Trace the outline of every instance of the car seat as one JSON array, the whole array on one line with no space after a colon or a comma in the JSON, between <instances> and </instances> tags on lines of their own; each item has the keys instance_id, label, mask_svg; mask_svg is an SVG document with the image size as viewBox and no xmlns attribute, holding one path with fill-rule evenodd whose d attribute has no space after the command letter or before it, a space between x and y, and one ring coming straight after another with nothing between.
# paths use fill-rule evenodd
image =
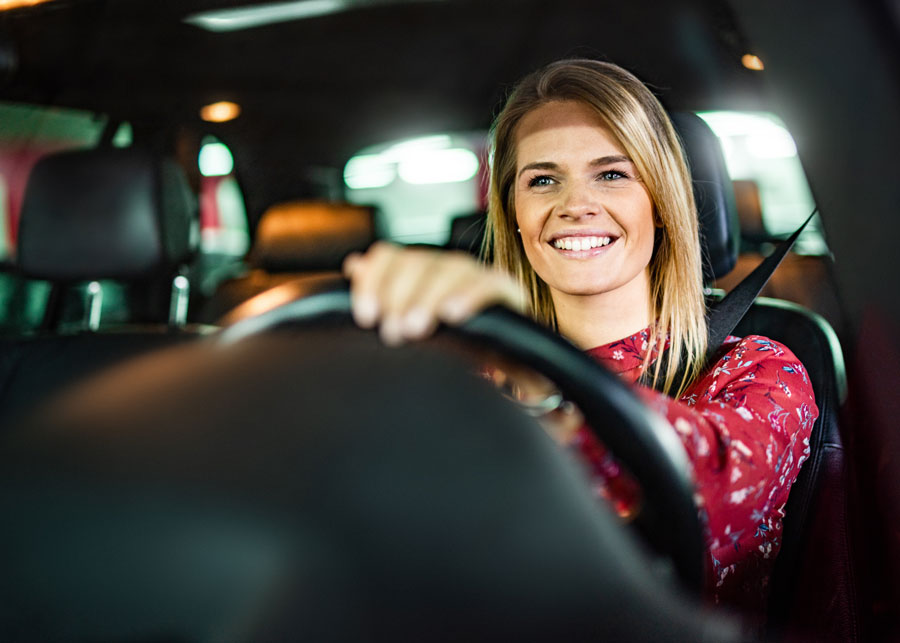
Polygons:
<instances>
[{"instance_id":1,"label":"car seat","mask_svg":"<svg viewBox=\"0 0 900 643\"><path fill-rule=\"evenodd\" d=\"M799 635L821 640L860 641L859 601L853 581L855 572L848 507L848 470L839 427L839 413L846 396L846 381L842 352L835 332L824 318L797 304L777 299L758 298L737 326L734 335L760 334L787 345L807 368L819 410L810 439L810 454L791 490L785 513L781 552L776 561L770 587L768 625L772 637ZM673 117L691 167L700 218L701 240L706 261L704 273L707 284L726 275L735 266L738 247L738 215L721 148L714 134L702 120L689 113Z\"/></svg>"},{"instance_id":2,"label":"car seat","mask_svg":"<svg viewBox=\"0 0 900 643\"><path fill-rule=\"evenodd\" d=\"M313 201L293 201L273 205L263 214L256 229L255 238L247 259L249 267L245 274L222 282L209 300L205 302L199 315L199 321L214 322L242 302L272 287L299 277L334 277L340 270L344 257L351 252L365 250L375 239L375 210L371 207L339 202Z\"/></svg>"},{"instance_id":3,"label":"car seat","mask_svg":"<svg viewBox=\"0 0 900 643\"><path fill-rule=\"evenodd\" d=\"M142 148L104 148L61 152L39 160L29 178L23 203L16 267L25 277L50 281L53 287L42 330L37 335L0 338L0 424L10 423L61 388L116 361L198 335L200 328L183 328L188 285L178 268L191 257L196 206L180 168L172 161ZM78 283L105 279L134 285L148 294L163 290L163 302L142 301L143 313L151 310L156 323L137 323L101 329L97 298L103 292L89 287L85 307L89 314L85 326L65 333L57 330L63 294Z\"/></svg>"}]
</instances>

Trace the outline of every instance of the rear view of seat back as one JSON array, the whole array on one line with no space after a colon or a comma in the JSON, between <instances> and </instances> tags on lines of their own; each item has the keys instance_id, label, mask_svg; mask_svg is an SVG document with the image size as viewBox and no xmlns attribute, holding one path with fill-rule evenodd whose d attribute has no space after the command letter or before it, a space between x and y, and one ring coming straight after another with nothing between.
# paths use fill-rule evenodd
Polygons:
<instances>
[{"instance_id":1,"label":"rear view of seat back","mask_svg":"<svg viewBox=\"0 0 900 643\"><path fill-rule=\"evenodd\" d=\"M335 276L340 270L343 260L350 252L364 251L376 239L374 208L346 203L318 201L296 201L273 205L262 216L256 230L256 235L248 257L249 271L242 276L223 282L210 301L206 303L200 316L202 321L213 322L242 302L270 288L299 277Z\"/></svg>"},{"instance_id":2,"label":"rear view of seat back","mask_svg":"<svg viewBox=\"0 0 900 643\"><path fill-rule=\"evenodd\" d=\"M79 282L107 279L130 284L177 284L173 292L179 296L162 302L157 315L164 321L180 301L186 301L186 287L177 271L192 256L197 204L179 167L172 161L142 148L106 148L63 152L45 157L35 166L29 178L23 203L16 268L26 277L50 281L57 294ZM11 422L53 393L80 378L133 355L195 336L166 323L115 328L115 332L94 332L89 328L78 332L58 333L47 323L44 331L34 336L0 338L0 424ZM51 296L47 318L52 318L61 298Z\"/></svg>"},{"instance_id":3,"label":"rear view of seat back","mask_svg":"<svg viewBox=\"0 0 900 643\"><path fill-rule=\"evenodd\" d=\"M49 156L37 163L30 176L23 204L17 263L20 270L28 276L53 282L106 279L140 280L167 273L191 256L191 226L195 225L196 209L181 169L171 160L158 157L149 151L133 148L70 151Z\"/></svg>"}]
</instances>

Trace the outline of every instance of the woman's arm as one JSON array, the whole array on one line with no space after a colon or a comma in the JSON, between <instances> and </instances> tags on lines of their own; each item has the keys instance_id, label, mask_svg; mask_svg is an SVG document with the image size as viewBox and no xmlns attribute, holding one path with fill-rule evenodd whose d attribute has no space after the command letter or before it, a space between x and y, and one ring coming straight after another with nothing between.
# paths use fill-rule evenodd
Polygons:
<instances>
[{"instance_id":1,"label":"woman's arm","mask_svg":"<svg viewBox=\"0 0 900 643\"><path fill-rule=\"evenodd\" d=\"M699 505L707 523L713 589L717 597L729 602L746 603L752 593L765 595L758 583L764 581L780 547L783 511L791 487L809 453L809 436L818 413L807 371L788 348L761 336L749 336L734 343L727 353L677 401L644 387L638 387L638 393L649 405L667 418L683 443L693 467Z\"/></svg>"}]
</instances>

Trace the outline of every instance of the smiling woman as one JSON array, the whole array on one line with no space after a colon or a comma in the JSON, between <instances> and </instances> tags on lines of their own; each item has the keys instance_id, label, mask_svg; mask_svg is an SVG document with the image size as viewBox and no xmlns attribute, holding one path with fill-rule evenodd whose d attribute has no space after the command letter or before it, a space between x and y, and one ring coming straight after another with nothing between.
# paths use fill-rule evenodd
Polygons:
<instances>
[{"instance_id":1,"label":"smiling woman","mask_svg":"<svg viewBox=\"0 0 900 643\"><path fill-rule=\"evenodd\" d=\"M763 611L769 574L780 544L781 521L790 488L809 452L808 438L818 412L805 368L787 348L765 337L729 338L721 347L715 365L705 369L706 331L697 218L690 179L680 143L661 104L639 80L619 66L588 60L563 60L527 76L513 92L493 127L493 155L488 223L490 269L465 256L377 244L366 255L348 257L344 271L350 277L355 318L362 327L380 326L381 336L391 344L430 335L440 321L456 325L490 304L500 303L525 312L559 332L629 383L639 383L636 393L669 421L692 463L698 510L707 530L707 596L758 615ZM589 464L597 491L623 514L631 512L634 498L630 481L586 426L553 434ZM518 385L528 399L542 394L525 380Z\"/></svg>"},{"instance_id":2,"label":"smiling woman","mask_svg":"<svg viewBox=\"0 0 900 643\"><path fill-rule=\"evenodd\" d=\"M565 320L566 326L559 325L560 332L582 346L602 345L650 325L652 312L646 305L650 298L649 266L653 251L655 226L652 201L632 162L609 135L602 121L589 107L575 101L554 101L532 110L518 126L518 169L514 192L515 214L527 262L547 287L558 319ZM580 304L583 297L590 297L592 304L587 309ZM587 318L574 311L586 312Z\"/></svg>"}]
</instances>

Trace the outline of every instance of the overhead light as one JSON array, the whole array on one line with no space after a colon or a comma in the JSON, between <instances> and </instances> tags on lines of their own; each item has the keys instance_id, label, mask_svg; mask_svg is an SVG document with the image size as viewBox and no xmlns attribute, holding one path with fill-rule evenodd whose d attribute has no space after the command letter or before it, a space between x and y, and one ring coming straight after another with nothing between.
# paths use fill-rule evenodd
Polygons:
<instances>
[{"instance_id":1,"label":"overhead light","mask_svg":"<svg viewBox=\"0 0 900 643\"><path fill-rule=\"evenodd\" d=\"M201 12L187 16L184 22L212 32L228 32L291 21L317 17L357 8L398 3L401 0L295 0L284 2L277 2ZM432 2L444 0L402 0L406 2Z\"/></svg>"},{"instance_id":2,"label":"overhead light","mask_svg":"<svg viewBox=\"0 0 900 643\"><path fill-rule=\"evenodd\" d=\"M50 0L0 0L0 11L8 10L37 5L48 1Z\"/></svg>"},{"instance_id":3,"label":"overhead light","mask_svg":"<svg viewBox=\"0 0 900 643\"><path fill-rule=\"evenodd\" d=\"M347 0L295 0L297 1L263 4L197 13L185 18L183 22L214 32L228 32L288 21L316 17L342 11L348 7Z\"/></svg>"},{"instance_id":4,"label":"overhead light","mask_svg":"<svg viewBox=\"0 0 900 643\"><path fill-rule=\"evenodd\" d=\"M207 177L226 176L230 174L234 167L234 161L233 156L227 146L219 142L202 144L198 157L198 163L199 169L202 175Z\"/></svg>"},{"instance_id":5,"label":"overhead light","mask_svg":"<svg viewBox=\"0 0 900 643\"><path fill-rule=\"evenodd\" d=\"M762 61L758 56L749 53L742 56L741 61L744 67L748 69L756 71L760 71L764 70L764 65Z\"/></svg>"},{"instance_id":6,"label":"overhead light","mask_svg":"<svg viewBox=\"0 0 900 643\"><path fill-rule=\"evenodd\" d=\"M221 101L204 106L200 111L201 118L206 121L219 123L229 121L238 117L242 111L238 104L228 101Z\"/></svg>"}]
</instances>

